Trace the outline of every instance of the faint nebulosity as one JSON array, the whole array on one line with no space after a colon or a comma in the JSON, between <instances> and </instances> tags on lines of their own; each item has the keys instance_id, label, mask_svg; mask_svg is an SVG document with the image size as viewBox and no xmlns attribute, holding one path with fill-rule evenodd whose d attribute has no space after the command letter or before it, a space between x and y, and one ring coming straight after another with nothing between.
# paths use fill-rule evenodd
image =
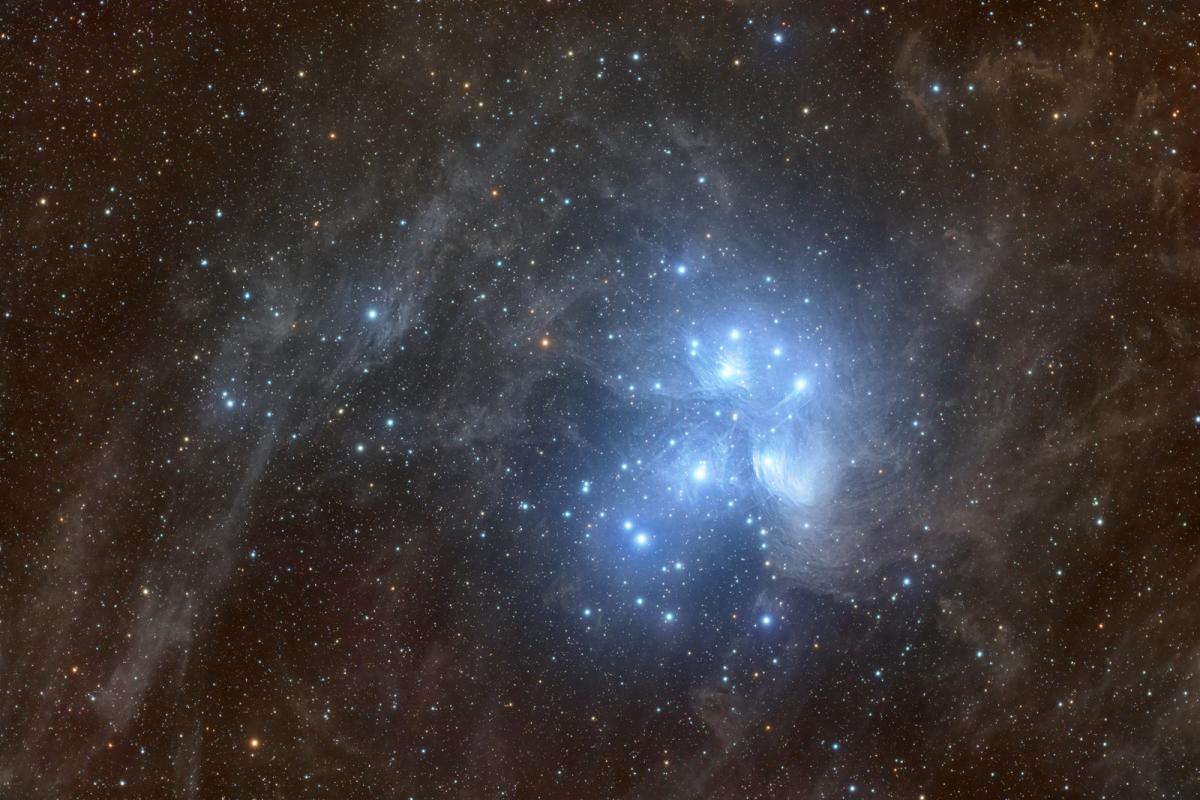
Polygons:
<instances>
[{"instance_id":1,"label":"faint nebulosity","mask_svg":"<svg viewBox=\"0 0 1200 800\"><path fill-rule=\"evenodd\" d=\"M1172 799L1200 798L1200 15L1193 5L1085 3L475 2L35 2L15 0L0 13L4 147L0 154L0 798L603 798Z\"/></svg>"}]
</instances>

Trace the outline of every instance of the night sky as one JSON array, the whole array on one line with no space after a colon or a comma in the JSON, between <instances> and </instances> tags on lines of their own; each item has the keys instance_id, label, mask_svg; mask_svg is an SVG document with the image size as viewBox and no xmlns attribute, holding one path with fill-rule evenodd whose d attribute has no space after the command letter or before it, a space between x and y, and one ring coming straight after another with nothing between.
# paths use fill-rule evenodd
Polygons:
<instances>
[{"instance_id":1,"label":"night sky","mask_svg":"<svg viewBox=\"0 0 1200 800\"><path fill-rule=\"evenodd\" d=\"M255 798L996 799L1200 798L1200 9L1191 4L932 2L877 5L733 2L173 2L9 0L0 26L0 798Z\"/></svg>"}]
</instances>

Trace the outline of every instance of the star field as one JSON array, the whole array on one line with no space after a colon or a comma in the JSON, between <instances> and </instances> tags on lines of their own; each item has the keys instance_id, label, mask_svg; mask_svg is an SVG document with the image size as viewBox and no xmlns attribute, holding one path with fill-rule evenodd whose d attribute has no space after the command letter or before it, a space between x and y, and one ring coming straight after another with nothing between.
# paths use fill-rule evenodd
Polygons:
<instances>
[{"instance_id":1,"label":"star field","mask_svg":"<svg viewBox=\"0 0 1200 800\"><path fill-rule=\"evenodd\" d=\"M0 798L600 798L1179 799L1200 797L1200 137L1200 16L1186 4L661 2L27 2L0 13L4 145L0 164L0 752Z\"/></svg>"}]
</instances>

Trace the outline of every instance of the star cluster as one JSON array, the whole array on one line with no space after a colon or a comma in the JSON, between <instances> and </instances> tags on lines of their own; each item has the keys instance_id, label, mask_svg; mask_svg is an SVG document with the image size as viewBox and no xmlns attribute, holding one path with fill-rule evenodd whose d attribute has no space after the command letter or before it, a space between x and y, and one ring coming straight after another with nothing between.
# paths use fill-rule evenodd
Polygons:
<instances>
[{"instance_id":1,"label":"star cluster","mask_svg":"<svg viewBox=\"0 0 1200 800\"><path fill-rule=\"evenodd\" d=\"M1200 440L1199 17L1187 5L654 3L562 2L15 3L0 26L6 125L0 328L0 796L40 798L1107 798L1200 796L1200 507L1195 478Z\"/></svg>"}]
</instances>

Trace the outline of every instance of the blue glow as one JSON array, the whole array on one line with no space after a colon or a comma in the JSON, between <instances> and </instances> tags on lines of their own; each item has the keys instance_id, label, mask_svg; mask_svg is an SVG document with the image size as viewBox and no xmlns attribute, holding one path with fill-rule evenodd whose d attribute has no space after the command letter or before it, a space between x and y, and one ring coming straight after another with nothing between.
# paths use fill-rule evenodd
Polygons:
<instances>
[{"instance_id":1,"label":"blue glow","mask_svg":"<svg viewBox=\"0 0 1200 800\"><path fill-rule=\"evenodd\" d=\"M765 627L770 627L773 623L773 618L769 615L763 615L760 620L761 625Z\"/></svg>"},{"instance_id":2,"label":"blue glow","mask_svg":"<svg viewBox=\"0 0 1200 800\"><path fill-rule=\"evenodd\" d=\"M702 482L706 480L708 476L708 467L706 462L702 461L693 469L692 475L693 479L698 482Z\"/></svg>"},{"instance_id":3,"label":"blue glow","mask_svg":"<svg viewBox=\"0 0 1200 800\"><path fill-rule=\"evenodd\" d=\"M639 548L643 548L649 545L650 541L650 538L648 534L644 532L640 532L634 536L634 542Z\"/></svg>"},{"instance_id":4,"label":"blue glow","mask_svg":"<svg viewBox=\"0 0 1200 800\"><path fill-rule=\"evenodd\" d=\"M777 44L782 44L784 40L783 34L779 32L773 33L773 41Z\"/></svg>"},{"instance_id":5,"label":"blue glow","mask_svg":"<svg viewBox=\"0 0 1200 800\"><path fill-rule=\"evenodd\" d=\"M368 319L373 321L377 319L379 315L378 309L373 308L367 309L366 315Z\"/></svg>"},{"instance_id":6,"label":"blue glow","mask_svg":"<svg viewBox=\"0 0 1200 800\"><path fill-rule=\"evenodd\" d=\"M395 425L395 420L392 418L388 418L385 422L386 428L393 428Z\"/></svg>"},{"instance_id":7,"label":"blue glow","mask_svg":"<svg viewBox=\"0 0 1200 800\"><path fill-rule=\"evenodd\" d=\"M731 353L723 354L719 361L717 374L722 381L737 381L747 377L745 364L742 358L737 355Z\"/></svg>"}]
</instances>

